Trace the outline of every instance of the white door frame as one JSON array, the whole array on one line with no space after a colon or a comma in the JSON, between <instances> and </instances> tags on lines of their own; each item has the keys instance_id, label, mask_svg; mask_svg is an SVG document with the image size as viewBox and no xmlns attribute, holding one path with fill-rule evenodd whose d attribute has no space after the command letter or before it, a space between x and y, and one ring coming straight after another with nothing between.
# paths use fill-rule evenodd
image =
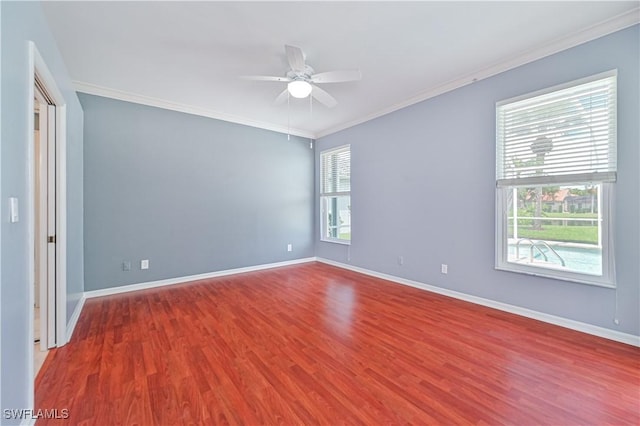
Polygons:
<instances>
[{"instance_id":1,"label":"white door frame","mask_svg":"<svg viewBox=\"0 0 640 426\"><path fill-rule=\"evenodd\" d=\"M35 280L38 284L38 293L34 298L34 303L40 306L40 318L33 318L40 323L40 351L45 351L55 346L55 298L54 286L48 286L47 283L55 284L55 244L48 244L48 236L55 233L55 198L55 165L55 106L50 106L46 96L36 86L35 93L35 101L38 105L39 137L33 140L36 148L34 152L35 166L34 170L35 176L34 218L35 230Z\"/></svg>"},{"instance_id":2,"label":"white door frame","mask_svg":"<svg viewBox=\"0 0 640 426\"><path fill-rule=\"evenodd\" d=\"M34 296L35 260L33 255L35 240L35 219L33 201L35 196L34 111L35 82L36 76L55 106L55 138L56 150L55 154L56 172L56 254L56 290L55 295L56 317L55 343L59 348L68 342L66 318L66 267L67 241L66 226L67 221L66 164L66 102L45 62L34 43L31 40L28 44L28 72L27 81L28 85L27 114L28 133L27 144L28 196L26 212L28 220L28 276L29 294L27 312L30 312L28 329L29 333L28 358L30 407L34 407L34 375L33 366Z\"/></svg>"}]
</instances>

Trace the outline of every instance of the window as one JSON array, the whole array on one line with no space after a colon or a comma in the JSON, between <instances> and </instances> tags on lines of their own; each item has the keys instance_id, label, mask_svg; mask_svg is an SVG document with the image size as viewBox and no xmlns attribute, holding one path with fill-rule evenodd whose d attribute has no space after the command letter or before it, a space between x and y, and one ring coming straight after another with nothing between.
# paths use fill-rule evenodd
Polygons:
<instances>
[{"instance_id":1,"label":"window","mask_svg":"<svg viewBox=\"0 0 640 426\"><path fill-rule=\"evenodd\" d=\"M497 104L496 115L497 128L496 159L497 201L496 268L603 286L615 286L612 234L612 194L617 171L616 158L616 71L606 73Z\"/></svg>"},{"instance_id":2,"label":"window","mask_svg":"<svg viewBox=\"0 0 640 426\"><path fill-rule=\"evenodd\" d=\"M349 244L351 239L351 212L350 189L350 146L346 145L338 148L322 152L320 160L321 164L320 187L321 223L321 240L326 241Z\"/></svg>"}]
</instances>

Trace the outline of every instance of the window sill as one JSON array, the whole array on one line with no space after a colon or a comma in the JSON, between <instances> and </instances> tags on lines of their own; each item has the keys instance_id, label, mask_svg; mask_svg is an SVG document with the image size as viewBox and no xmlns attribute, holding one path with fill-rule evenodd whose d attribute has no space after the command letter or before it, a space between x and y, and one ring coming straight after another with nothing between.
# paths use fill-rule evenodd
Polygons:
<instances>
[{"instance_id":1,"label":"window sill","mask_svg":"<svg viewBox=\"0 0 640 426\"><path fill-rule=\"evenodd\" d=\"M568 272L562 273L555 273L539 268L531 268L523 266L513 266L509 264L507 265L496 265L495 268L497 270L516 273L533 276L581 284L613 289L617 288L616 287L615 283L605 278L595 276L591 280L588 275L585 275Z\"/></svg>"},{"instance_id":2,"label":"window sill","mask_svg":"<svg viewBox=\"0 0 640 426\"><path fill-rule=\"evenodd\" d=\"M323 242L331 243L343 245L351 245L351 241L348 241L336 239L324 239L322 237L320 241Z\"/></svg>"}]
</instances>

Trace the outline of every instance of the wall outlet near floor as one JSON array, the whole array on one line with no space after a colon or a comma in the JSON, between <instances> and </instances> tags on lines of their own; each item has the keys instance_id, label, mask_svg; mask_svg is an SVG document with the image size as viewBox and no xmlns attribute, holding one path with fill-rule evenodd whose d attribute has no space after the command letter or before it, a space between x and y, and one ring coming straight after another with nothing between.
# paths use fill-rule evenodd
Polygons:
<instances>
[{"instance_id":1,"label":"wall outlet near floor","mask_svg":"<svg viewBox=\"0 0 640 426\"><path fill-rule=\"evenodd\" d=\"M143 260L141 260L140 265L140 267L142 270L149 269L149 260L147 259Z\"/></svg>"},{"instance_id":2,"label":"wall outlet near floor","mask_svg":"<svg viewBox=\"0 0 640 426\"><path fill-rule=\"evenodd\" d=\"M403 256L398 256L398 265L402 266L404 264L404 260Z\"/></svg>"},{"instance_id":3,"label":"wall outlet near floor","mask_svg":"<svg viewBox=\"0 0 640 426\"><path fill-rule=\"evenodd\" d=\"M447 274L448 272L448 265L446 264L441 264L441 273L443 274Z\"/></svg>"},{"instance_id":4,"label":"wall outlet near floor","mask_svg":"<svg viewBox=\"0 0 640 426\"><path fill-rule=\"evenodd\" d=\"M130 271L132 267L132 265L131 261L123 261L122 266L122 270L125 271Z\"/></svg>"},{"instance_id":5,"label":"wall outlet near floor","mask_svg":"<svg viewBox=\"0 0 640 426\"><path fill-rule=\"evenodd\" d=\"M288 252L292 252L292 244L288 244L287 246L287 250Z\"/></svg>"}]
</instances>

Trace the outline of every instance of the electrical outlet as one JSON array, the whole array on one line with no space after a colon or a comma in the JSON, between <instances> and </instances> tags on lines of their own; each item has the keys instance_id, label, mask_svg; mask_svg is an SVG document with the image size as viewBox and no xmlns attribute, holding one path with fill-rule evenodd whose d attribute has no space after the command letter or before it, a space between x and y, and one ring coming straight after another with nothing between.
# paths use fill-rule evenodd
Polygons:
<instances>
[{"instance_id":1,"label":"electrical outlet","mask_svg":"<svg viewBox=\"0 0 640 426\"><path fill-rule=\"evenodd\" d=\"M147 259L143 260L141 260L140 265L140 267L142 270L149 269L149 260Z\"/></svg>"},{"instance_id":2,"label":"electrical outlet","mask_svg":"<svg viewBox=\"0 0 640 426\"><path fill-rule=\"evenodd\" d=\"M292 244L288 244L287 246L287 250L288 252L292 252Z\"/></svg>"},{"instance_id":3,"label":"electrical outlet","mask_svg":"<svg viewBox=\"0 0 640 426\"><path fill-rule=\"evenodd\" d=\"M130 271L132 267L132 265L131 261L124 261L122 264L122 270L125 271Z\"/></svg>"},{"instance_id":4,"label":"electrical outlet","mask_svg":"<svg viewBox=\"0 0 640 426\"><path fill-rule=\"evenodd\" d=\"M402 266L404 264L404 260L403 256L398 256L398 265Z\"/></svg>"},{"instance_id":5,"label":"electrical outlet","mask_svg":"<svg viewBox=\"0 0 640 426\"><path fill-rule=\"evenodd\" d=\"M441 264L441 273L443 274L447 274L448 272L448 265L446 264Z\"/></svg>"}]
</instances>

